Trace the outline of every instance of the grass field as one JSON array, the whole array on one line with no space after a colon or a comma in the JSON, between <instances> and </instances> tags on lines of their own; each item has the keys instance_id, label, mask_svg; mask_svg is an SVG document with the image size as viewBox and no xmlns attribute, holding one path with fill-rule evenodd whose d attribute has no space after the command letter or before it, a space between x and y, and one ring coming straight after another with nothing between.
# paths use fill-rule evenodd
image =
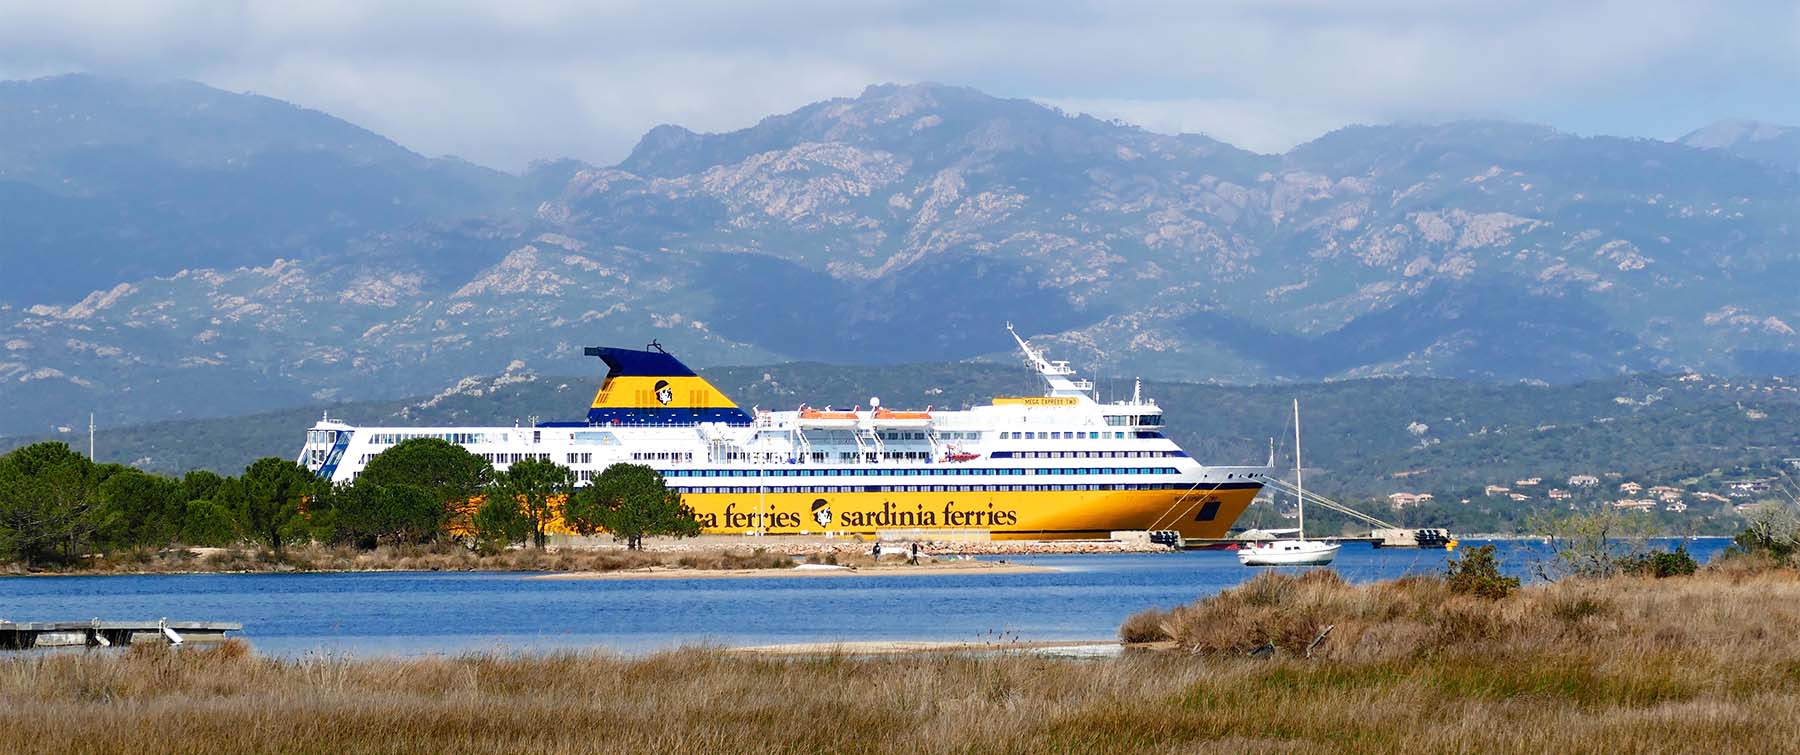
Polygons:
<instances>
[{"instance_id":1,"label":"grass field","mask_svg":"<svg viewBox=\"0 0 1800 755\"><path fill-rule=\"evenodd\" d=\"M1761 752L1790 750L1800 738L1800 578L1793 570L1739 567L1663 580L1629 577L1528 587L1498 602L1454 595L1430 578L1353 587L1326 576L1294 578L1271 574L1190 606L1137 618L1173 638L1168 649L1097 661L1015 655L813 656L774 659L696 648L636 659L591 655L373 660L262 658L235 644L213 649L133 648L125 653L48 653L0 658L0 752L319 752L487 753L494 752L1191 752L1203 747L1238 752Z\"/></svg>"}]
</instances>

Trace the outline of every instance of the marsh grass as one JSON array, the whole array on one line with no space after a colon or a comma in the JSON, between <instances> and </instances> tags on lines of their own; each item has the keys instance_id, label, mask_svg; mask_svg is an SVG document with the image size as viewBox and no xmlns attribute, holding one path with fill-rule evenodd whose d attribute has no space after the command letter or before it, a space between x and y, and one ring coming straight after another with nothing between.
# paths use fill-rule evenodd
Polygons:
<instances>
[{"instance_id":1,"label":"marsh grass","mask_svg":"<svg viewBox=\"0 0 1800 755\"><path fill-rule=\"evenodd\" d=\"M1217 746L1245 752L1754 752L1783 750L1800 740L1800 580L1792 571L1706 570L1697 576L1660 580L1630 577L1529 586L1500 601L1453 594L1434 577L1352 586L1322 571L1295 578L1268 573L1234 590L1153 617L1181 649L1095 662L1015 654L763 657L700 648L633 659L591 654L441 657L362 661L326 657L286 660L259 657L238 643L179 651L152 645L119 652L16 654L0 661L0 752L578 753L583 752L1188 752ZM1335 628L1309 660L1294 646L1313 641L1322 625ZM1278 652L1253 659L1246 651L1260 642L1277 644Z\"/></svg>"}]
</instances>

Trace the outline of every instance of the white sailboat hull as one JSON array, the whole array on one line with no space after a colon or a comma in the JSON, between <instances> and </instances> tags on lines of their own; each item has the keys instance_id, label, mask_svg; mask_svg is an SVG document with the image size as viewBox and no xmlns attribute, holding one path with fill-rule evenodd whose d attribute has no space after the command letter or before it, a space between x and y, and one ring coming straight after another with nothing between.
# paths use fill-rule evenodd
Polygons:
<instances>
[{"instance_id":1,"label":"white sailboat hull","mask_svg":"<svg viewBox=\"0 0 1800 755\"><path fill-rule=\"evenodd\" d=\"M1248 566L1274 566L1327 565L1331 563L1341 548L1340 544L1301 540L1291 540L1243 546L1237 554L1241 564Z\"/></svg>"}]
</instances>

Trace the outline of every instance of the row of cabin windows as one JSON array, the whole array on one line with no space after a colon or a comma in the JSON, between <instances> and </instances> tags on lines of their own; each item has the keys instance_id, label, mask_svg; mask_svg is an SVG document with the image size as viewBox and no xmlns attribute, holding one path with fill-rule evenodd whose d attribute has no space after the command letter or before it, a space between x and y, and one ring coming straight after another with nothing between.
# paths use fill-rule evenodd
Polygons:
<instances>
[{"instance_id":1,"label":"row of cabin windows","mask_svg":"<svg viewBox=\"0 0 1800 755\"><path fill-rule=\"evenodd\" d=\"M1136 425L1147 426L1158 426L1163 425L1163 417L1159 414L1152 414L1148 415L1105 415L1105 423L1110 426L1132 426Z\"/></svg>"},{"instance_id":2,"label":"row of cabin windows","mask_svg":"<svg viewBox=\"0 0 1800 755\"><path fill-rule=\"evenodd\" d=\"M1175 483L1135 483L1131 484L1061 484L1039 485L905 485L883 486L803 486L764 488L733 486L714 486L682 488L680 492L686 494L831 493L884 492L934 492L957 493L990 492L1158 490L1186 489L1187 485Z\"/></svg>"},{"instance_id":3,"label":"row of cabin windows","mask_svg":"<svg viewBox=\"0 0 1800 755\"><path fill-rule=\"evenodd\" d=\"M444 440L454 444L463 445L499 442L508 442L509 435L504 433L498 434L459 432L450 433L373 433L369 442L373 445L394 445L406 440L421 438L432 438Z\"/></svg>"},{"instance_id":4,"label":"row of cabin windows","mask_svg":"<svg viewBox=\"0 0 1800 755\"><path fill-rule=\"evenodd\" d=\"M892 477L903 476L964 476L997 475L1002 476L1047 475L1146 474L1178 474L1178 469L1170 467L1109 468L1056 468L1036 469L1010 468L972 468L956 466L918 469L678 469L662 471L663 475L671 478L694 477L787 477L860 476Z\"/></svg>"},{"instance_id":5,"label":"row of cabin windows","mask_svg":"<svg viewBox=\"0 0 1800 755\"><path fill-rule=\"evenodd\" d=\"M838 460L848 461L857 460L874 461L878 459L923 460L929 458L928 453L921 451L903 451L899 452L882 452L878 454L874 452L837 452Z\"/></svg>"},{"instance_id":6,"label":"row of cabin windows","mask_svg":"<svg viewBox=\"0 0 1800 755\"><path fill-rule=\"evenodd\" d=\"M1127 437L1127 433L1120 431L1008 431L1000 433L1001 439L1092 439L1123 438Z\"/></svg>"},{"instance_id":7,"label":"row of cabin windows","mask_svg":"<svg viewBox=\"0 0 1800 755\"><path fill-rule=\"evenodd\" d=\"M897 432L886 431L877 433L882 440L926 440L926 434L922 432Z\"/></svg>"},{"instance_id":8,"label":"row of cabin windows","mask_svg":"<svg viewBox=\"0 0 1800 755\"><path fill-rule=\"evenodd\" d=\"M692 452L633 452L630 457L635 461L665 461L690 462L694 459ZM739 453L728 454L728 458L735 459L741 458L745 455Z\"/></svg>"},{"instance_id":9,"label":"row of cabin windows","mask_svg":"<svg viewBox=\"0 0 1800 755\"><path fill-rule=\"evenodd\" d=\"M510 464L527 460L550 461L550 453L481 453L476 454L492 464Z\"/></svg>"}]
</instances>

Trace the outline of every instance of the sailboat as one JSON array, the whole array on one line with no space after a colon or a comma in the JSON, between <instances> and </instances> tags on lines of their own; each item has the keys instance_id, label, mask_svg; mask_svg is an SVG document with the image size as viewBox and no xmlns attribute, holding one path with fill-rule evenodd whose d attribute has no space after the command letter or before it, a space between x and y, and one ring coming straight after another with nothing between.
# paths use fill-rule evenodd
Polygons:
<instances>
[{"instance_id":1,"label":"sailboat","mask_svg":"<svg viewBox=\"0 0 1800 755\"><path fill-rule=\"evenodd\" d=\"M1251 566L1329 565L1341 548L1340 544L1305 539L1304 530L1304 514L1305 502L1300 449L1300 426L1298 402L1295 398L1294 409L1296 452L1296 480L1298 503L1298 526L1296 530L1297 538L1244 545L1237 551L1238 558L1243 565Z\"/></svg>"}]
</instances>

